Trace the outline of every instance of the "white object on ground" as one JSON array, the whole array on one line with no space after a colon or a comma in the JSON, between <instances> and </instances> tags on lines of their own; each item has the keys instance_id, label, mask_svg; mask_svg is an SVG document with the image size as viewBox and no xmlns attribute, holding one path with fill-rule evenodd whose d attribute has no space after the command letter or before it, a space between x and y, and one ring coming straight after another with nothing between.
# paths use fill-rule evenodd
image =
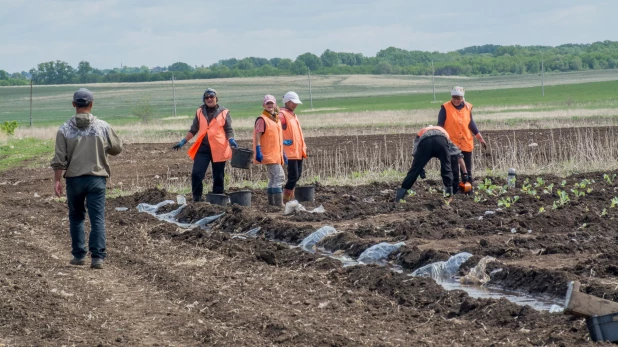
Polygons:
<instances>
[{"instance_id":1,"label":"white object on ground","mask_svg":"<svg viewBox=\"0 0 618 347\"><path fill-rule=\"evenodd\" d=\"M397 250L402 246L405 245L405 242L401 242L393 244L385 242L381 242L368 248L359 256L358 261L365 264L379 264L382 260L386 258L392 253Z\"/></svg>"},{"instance_id":2,"label":"white object on ground","mask_svg":"<svg viewBox=\"0 0 618 347\"><path fill-rule=\"evenodd\" d=\"M478 262L476 266L471 269L470 270L467 275L466 275L460 279L460 282L464 284L484 284L489 281L491 276L486 271L487 264L497 260L493 257L489 256L486 256Z\"/></svg>"},{"instance_id":3,"label":"white object on ground","mask_svg":"<svg viewBox=\"0 0 618 347\"><path fill-rule=\"evenodd\" d=\"M331 226L325 226L312 233L304 239L298 246L308 251L313 252L313 247L320 241L327 236L336 233L336 229Z\"/></svg>"},{"instance_id":4,"label":"white object on ground","mask_svg":"<svg viewBox=\"0 0 618 347\"><path fill-rule=\"evenodd\" d=\"M312 210L308 210L303 206L296 200L288 201L285 205L284 215L288 215L292 214L296 212L303 211L311 213L324 213L325 211L324 207L321 205L318 207Z\"/></svg>"}]
</instances>

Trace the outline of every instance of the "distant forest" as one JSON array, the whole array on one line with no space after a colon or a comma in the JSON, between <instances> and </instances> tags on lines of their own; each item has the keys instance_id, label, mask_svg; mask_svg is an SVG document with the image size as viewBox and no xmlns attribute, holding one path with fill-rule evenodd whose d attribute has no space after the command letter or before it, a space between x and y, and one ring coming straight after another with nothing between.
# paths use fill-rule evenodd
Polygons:
<instances>
[{"instance_id":1,"label":"distant forest","mask_svg":"<svg viewBox=\"0 0 618 347\"><path fill-rule=\"evenodd\" d=\"M410 51L392 47L379 51L375 57L367 57L359 53L337 52L326 50L320 56L310 53L301 54L295 60L284 58L274 58L270 59L254 57L225 59L206 67L202 66L191 66L183 62L178 62L166 67L127 67L108 69L99 69L92 67L88 61L81 61L75 69L64 61L53 61L41 63L29 71L10 73L0 69L0 86L29 84L31 79L34 84L104 83L119 82L140 82L170 80L173 73L176 80L240 77L298 75L310 73L319 75L364 74L432 75L432 61L435 76L451 76L455 75L468 76L516 74L536 74L541 72L541 61L546 72L558 71L562 72L588 70L613 69L618 67L618 41L604 41L590 44L566 44L555 47L547 46L509 46L493 45L473 46L446 53L419 51Z\"/></svg>"}]
</instances>

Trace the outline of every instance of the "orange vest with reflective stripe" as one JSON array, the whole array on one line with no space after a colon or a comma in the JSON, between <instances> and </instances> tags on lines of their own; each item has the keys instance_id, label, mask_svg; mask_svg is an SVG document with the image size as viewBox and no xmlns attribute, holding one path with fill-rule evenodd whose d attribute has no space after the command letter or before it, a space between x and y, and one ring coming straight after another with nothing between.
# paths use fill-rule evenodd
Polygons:
<instances>
[{"instance_id":1,"label":"orange vest with reflective stripe","mask_svg":"<svg viewBox=\"0 0 618 347\"><path fill-rule=\"evenodd\" d=\"M450 139L448 132L443 128L439 126L429 126L420 130L417 136L420 137L426 132L430 130L438 130L445 134L445 137L446 135L447 139Z\"/></svg>"},{"instance_id":2,"label":"orange vest with reflective stripe","mask_svg":"<svg viewBox=\"0 0 618 347\"><path fill-rule=\"evenodd\" d=\"M283 153L283 137L281 123L273 120L271 116L266 110L258 118L263 118L265 125L265 130L261 137L260 142L263 159L261 163L254 160L254 164L284 164ZM256 138L258 133L254 131L253 140L253 147L255 153L256 151L257 142Z\"/></svg>"},{"instance_id":3,"label":"orange vest with reflective stripe","mask_svg":"<svg viewBox=\"0 0 618 347\"><path fill-rule=\"evenodd\" d=\"M211 120L210 125L208 122L201 108L198 108L196 113L199 121L199 130L196 136L196 140L190 148L188 154L193 160L205 136L208 136L208 139L211 150L213 162L224 162L231 159L232 155L232 151L226 136L224 128L229 110L226 109L220 112L216 117Z\"/></svg>"},{"instance_id":4,"label":"orange vest with reflective stripe","mask_svg":"<svg viewBox=\"0 0 618 347\"><path fill-rule=\"evenodd\" d=\"M443 104L446 112L446 119L444 124L444 128L448 133L452 142L459 147L461 151L468 152L472 152L474 146L473 135L469 128L469 126L471 119L471 111L473 106L466 102L464 107L460 110L457 110L450 100Z\"/></svg>"},{"instance_id":5,"label":"orange vest with reflective stripe","mask_svg":"<svg viewBox=\"0 0 618 347\"><path fill-rule=\"evenodd\" d=\"M287 109L281 108L279 116L281 118L285 118L287 127L283 132L283 140L292 140L292 145L288 146L283 146L286 155L288 159L296 160L300 160L307 157L306 152L306 146L300 124L296 115Z\"/></svg>"}]
</instances>

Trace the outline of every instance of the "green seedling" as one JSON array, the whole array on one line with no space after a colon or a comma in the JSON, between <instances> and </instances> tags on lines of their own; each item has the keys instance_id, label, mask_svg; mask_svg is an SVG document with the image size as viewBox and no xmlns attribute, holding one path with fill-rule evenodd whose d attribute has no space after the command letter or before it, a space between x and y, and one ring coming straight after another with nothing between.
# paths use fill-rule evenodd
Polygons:
<instances>
[{"instance_id":1,"label":"green seedling","mask_svg":"<svg viewBox=\"0 0 618 347\"><path fill-rule=\"evenodd\" d=\"M514 196L513 198L509 197L506 197L498 201L498 206L502 206L506 208L510 208L513 204L519 200L519 196Z\"/></svg>"},{"instance_id":2,"label":"green seedling","mask_svg":"<svg viewBox=\"0 0 618 347\"><path fill-rule=\"evenodd\" d=\"M552 206L553 209L556 209L562 207L567 204L570 200L568 193L562 190L558 190L557 193L560 200L554 202Z\"/></svg>"},{"instance_id":3,"label":"green seedling","mask_svg":"<svg viewBox=\"0 0 618 347\"><path fill-rule=\"evenodd\" d=\"M571 189L571 192L574 193L575 197L580 198L578 197L582 197L586 195L586 192L585 191L581 191L577 189Z\"/></svg>"},{"instance_id":4,"label":"green seedling","mask_svg":"<svg viewBox=\"0 0 618 347\"><path fill-rule=\"evenodd\" d=\"M565 186L567 182L565 181L567 180L562 180L561 185L563 188Z\"/></svg>"},{"instance_id":5,"label":"green seedling","mask_svg":"<svg viewBox=\"0 0 618 347\"><path fill-rule=\"evenodd\" d=\"M603 177L604 179L607 183L612 184L614 179L616 178L616 174L614 174L611 176L607 174L604 174Z\"/></svg>"},{"instance_id":6,"label":"green seedling","mask_svg":"<svg viewBox=\"0 0 618 347\"><path fill-rule=\"evenodd\" d=\"M601 213L600 216L603 217L608 215L608 213L607 208L604 208Z\"/></svg>"},{"instance_id":7,"label":"green seedling","mask_svg":"<svg viewBox=\"0 0 618 347\"><path fill-rule=\"evenodd\" d=\"M416 196L417 194L416 192L411 189L409 190L408 191L408 195L412 197Z\"/></svg>"},{"instance_id":8,"label":"green seedling","mask_svg":"<svg viewBox=\"0 0 618 347\"><path fill-rule=\"evenodd\" d=\"M613 199L612 197L610 208L616 208L614 207L618 206L618 197L614 197Z\"/></svg>"},{"instance_id":9,"label":"green seedling","mask_svg":"<svg viewBox=\"0 0 618 347\"><path fill-rule=\"evenodd\" d=\"M542 205L539 209L538 213L541 214L546 212L544 207Z\"/></svg>"},{"instance_id":10,"label":"green seedling","mask_svg":"<svg viewBox=\"0 0 618 347\"><path fill-rule=\"evenodd\" d=\"M554 185L552 182L550 185L546 186L544 190L543 191L544 194L552 194Z\"/></svg>"},{"instance_id":11,"label":"green seedling","mask_svg":"<svg viewBox=\"0 0 618 347\"><path fill-rule=\"evenodd\" d=\"M537 177L536 179L536 183L534 183L534 186L537 187L543 187L545 185L545 181L541 177Z\"/></svg>"}]
</instances>

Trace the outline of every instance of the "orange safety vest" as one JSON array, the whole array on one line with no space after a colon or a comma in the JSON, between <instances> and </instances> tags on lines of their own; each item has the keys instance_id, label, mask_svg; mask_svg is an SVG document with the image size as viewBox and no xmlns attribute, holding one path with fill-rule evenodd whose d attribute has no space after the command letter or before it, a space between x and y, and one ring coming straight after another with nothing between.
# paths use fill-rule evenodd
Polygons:
<instances>
[{"instance_id":1,"label":"orange safety vest","mask_svg":"<svg viewBox=\"0 0 618 347\"><path fill-rule=\"evenodd\" d=\"M201 143L206 135L208 139L211 150L213 162L224 162L231 159L232 155L232 151L226 136L224 129L228 113L228 109L225 109L219 113L216 117L211 120L210 125L208 122L200 107L196 112L199 122L199 129L196 140L190 148L187 154L194 160Z\"/></svg>"},{"instance_id":2,"label":"orange safety vest","mask_svg":"<svg viewBox=\"0 0 618 347\"><path fill-rule=\"evenodd\" d=\"M306 152L306 146L300 124L296 115L287 109L281 108L279 118L285 118L287 126L285 130L283 130L283 140L292 140L292 145L288 146L283 146L286 155L288 159L296 160L300 160L307 157Z\"/></svg>"},{"instance_id":3,"label":"orange safety vest","mask_svg":"<svg viewBox=\"0 0 618 347\"><path fill-rule=\"evenodd\" d=\"M471 117L472 105L464 101L465 105L461 110L457 110L450 100L443 104L446 112L446 119L444 124L444 128L448 133L452 142L464 152L472 152L474 146L473 135L469 128Z\"/></svg>"},{"instance_id":4,"label":"orange safety vest","mask_svg":"<svg viewBox=\"0 0 618 347\"><path fill-rule=\"evenodd\" d=\"M450 139L448 132L443 128L439 126L429 126L420 130L417 136L420 137L425 133L430 130L438 130L445 134L446 138L449 139Z\"/></svg>"},{"instance_id":5,"label":"orange safety vest","mask_svg":"<svg viewBox=\"0 0 618 347\"><path fill-rule=\"evenodd\" d=\"M267 111L263 111L259 118L263 119L265 123L265 130L261 137L260 145L263 158L262 162L257 162L254 157L254 164L284 164L283 153L283 137L281 123L273 120L271 116ZM254 131L253 140L253 147L255 153L256 151L257 142L256 138L258 133Z\"/></svg>"}]
</instances>

